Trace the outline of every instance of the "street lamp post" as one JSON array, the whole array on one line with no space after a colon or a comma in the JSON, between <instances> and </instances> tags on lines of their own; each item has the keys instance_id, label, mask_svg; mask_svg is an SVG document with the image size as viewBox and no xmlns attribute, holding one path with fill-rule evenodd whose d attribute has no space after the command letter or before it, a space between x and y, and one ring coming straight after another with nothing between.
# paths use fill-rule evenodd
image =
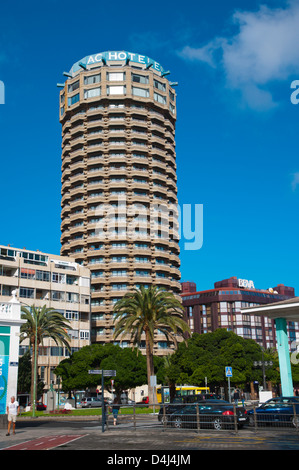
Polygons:
<instances>
[{"instance_id":1,"label":"street lamp post","mask_svg":"<svg viewBox=\"0 0 299 470\"><path fill-rule=\"evenodd\" d=\"M60 405L60 378L58 375L57 379L58 393L58 405L57 403L58 410L59 412L60 407L59 409Z\"/></svg>"},{"instance_id":2,"label":"street lamp post","mask_svg":"<svg viewBox=\"0 0 299 470\"><path fill-rule=\"evenodd\" d=\"M262 360L260 361L254 361L253 363L254 367L260 367L262 368L263 380L263 386L264 390L267 390L266 379L266 367L270 367L273 365L273 361L265 361L264 358L264 353L262 350Z\"/></svg>"}]
</instances>

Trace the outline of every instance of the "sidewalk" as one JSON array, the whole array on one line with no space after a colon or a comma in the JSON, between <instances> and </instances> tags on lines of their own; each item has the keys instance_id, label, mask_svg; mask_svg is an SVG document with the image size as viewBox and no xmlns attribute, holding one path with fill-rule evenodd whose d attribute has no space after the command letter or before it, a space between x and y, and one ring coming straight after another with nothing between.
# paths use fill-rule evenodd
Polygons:
<instances>
[{"instance_id":1,"label":"sidewalk","mask_svg":"<svg viewBox=\"0 0 299 470\"><path fill-rule=\"evenodd\" d=\"M34 449L42 449L44 444L46 449L65 450L102 450L107 458L116 452L124 451L133 455L145 452L149 455L159 452L192 454L198 450L299 450L299 435L292 429L274 430L270 428L256 432L249 429L244 429L236 433L232 431L225 431L217 432L213 430L203 431L188 430L184 429L178 430L172 429L164 430L163 426L152 429L138 426L135 431L132 426L126 423L111 427L103 433L100 421L96 419L71 419L66 417L58 419L18 419L15 436L5 437L6 430L1 430L0 437L0 450L26 442L26 448L31 451L30 447L35 443L39 446Z\"/></svg>"}]
</instances>

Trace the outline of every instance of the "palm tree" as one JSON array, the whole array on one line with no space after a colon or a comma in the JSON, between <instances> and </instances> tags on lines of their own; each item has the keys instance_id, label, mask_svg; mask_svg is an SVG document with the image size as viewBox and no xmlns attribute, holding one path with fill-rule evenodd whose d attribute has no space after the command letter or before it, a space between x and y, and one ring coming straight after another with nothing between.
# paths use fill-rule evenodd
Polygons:
<instances>
[{"instance_id":1,"label":"palm tree","mask_svg":"<svg viewBox=\"0 0 299 470\"><path fill-rule=\"evenodd\" d=\"M185 332L190 332L188 325L183 319L183 307L180 301L171 293L153 285L148 288L141 287L140 289L135 288L133 292L129 292L121 299L116 303L114 309L116 326L115 324L114 339L120 335L124 336L129 333L134 346L140 346L143 333L145 336L146 354L147 362L147 375L149 391L149 399L152 403L152 388L150 382L150 377L154 375L153 355L154 340L155 330L159 329L159 332L164 334L167 340L171 340L177 345L176 335L181 335Z\"/></svg>"},{"instance_id":2,"label":"palm tree","mask_svg":"<svg viewBox=\"0 0 299 470\"><path fill-rule=\"evenodd\" d=\"M43 307L36 307L33 305L29 308L22 306L21 311L22 311L21 318L28 321L22 325L20 331L20 342L28 338L32 351L32 358L35 358L36 353L36 361L32 359L31 364L32 371L31 376L31 401L32 407L35 400L36 392L34 385L36 377L35 364L38 364L38 355L39 345L42 344L45 338L52 338L57 345L64 345L70 352L69 337L65 329L70 325L63 315L52 308L48 308L44 305ZM35 351L35 345L37 346Z\"/></svg>"}]
</instances>

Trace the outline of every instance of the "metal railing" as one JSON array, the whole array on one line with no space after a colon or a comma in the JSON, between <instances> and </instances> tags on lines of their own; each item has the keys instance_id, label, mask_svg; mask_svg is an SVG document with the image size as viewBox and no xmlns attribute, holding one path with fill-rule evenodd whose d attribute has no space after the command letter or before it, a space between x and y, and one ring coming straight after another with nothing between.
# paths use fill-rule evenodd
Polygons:
<instances>
[{"instance_id":1,"label":"metal railing","mask_svg":"<svg viewBox=\"0 0 299 470\"><path fill-rule=\"evenodd\" d=\"M276 428L281 428L287 426L299 432L299 402L296 406L293 402L289 405L277 403L277 408L264 408L254 403L250 403L244 407L231 403L213 403L213 400L206 400L206 403L182 404L178 403L168 404L162 404L156 403L152 405L121 405L117 420L117 426L121 425L136 430L139 428L156 428L161 430L192 429L198 432L205 430L212 430L221 431L230 430L236 432L243 428L255 431L259 429L264 429L270 425ZM114 428L113 419L113 415L111 411L106 413L106 428L110 430ZM140 409L146 409L145 413Z\"/></svg>"},{"instance_id":2,"label":"metal railing","mask_svg":"<svg viewBox=\"0 0 299 470\"><path fill-rule=\"evenodd\" d=\"M273 408L269 407L258 406L254 403L249 410L248 419L248 426L255 429L262 428L269 426L276 428L289 427L293 427L298 433L299 429L299 401L297 405L294 403L287 404L283 402L277 402L277 407Z\"/></svg>"},{"instance_id":3,"label":"metal railing","mask_svg":"<svg viewBox=\"0 0 299 470\"><path fill-rule=\"evenodd\" d=\"M213 403L213 401L207 401L203 403L172 405L162 405L158 417L165 430L166 427L177 428L177 429L186 428L196 429L198 431L205 429L214 429L218 431L231 429L237 432L247 422L247 412L243 407L239 407L234 404L225 403Z\"/></svg>"}]
</instances>

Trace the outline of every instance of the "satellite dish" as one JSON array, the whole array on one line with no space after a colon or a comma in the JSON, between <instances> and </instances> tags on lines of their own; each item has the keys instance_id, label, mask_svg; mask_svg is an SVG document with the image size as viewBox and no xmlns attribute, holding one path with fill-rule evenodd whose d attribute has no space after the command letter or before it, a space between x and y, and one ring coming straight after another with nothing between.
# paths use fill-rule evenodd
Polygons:
<instances>
[{"instance_id":1,"label":"satellite dish","mask_svg":"<svg viewBox=\"0 0 299 470\"><path fill-rule=\"evenodd\" d=\"M273 288L269 288L269 290L268 288L269 292L273 293L274 292Z\"/></svg>"}]
</instances>

